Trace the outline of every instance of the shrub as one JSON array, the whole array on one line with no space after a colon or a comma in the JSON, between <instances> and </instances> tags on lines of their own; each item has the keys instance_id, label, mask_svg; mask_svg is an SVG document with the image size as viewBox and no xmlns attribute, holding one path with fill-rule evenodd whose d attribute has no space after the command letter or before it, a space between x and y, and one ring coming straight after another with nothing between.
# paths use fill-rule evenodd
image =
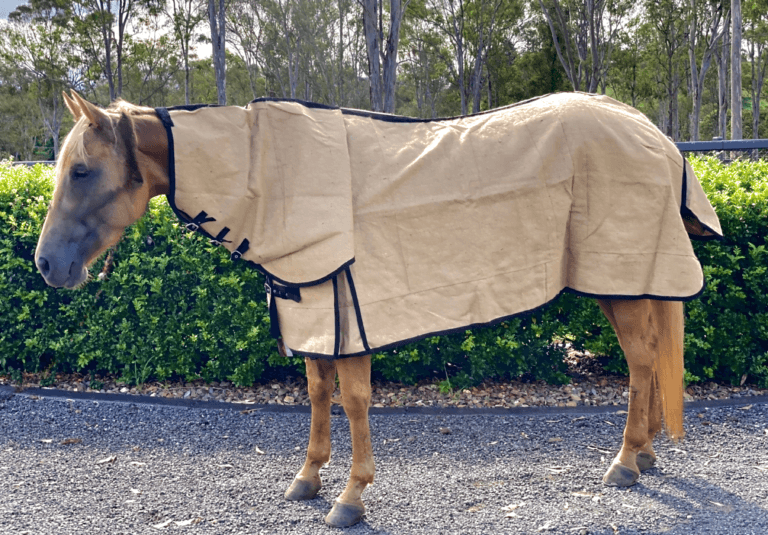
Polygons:
<instances>
[{"instance_id":1,"label":"shrub","mask_svg":"<svg viewBox=\"0 0 768 535\"><path fill-rule=\"evenodd\" d=\"M303 369L301 358L282 359L270 336L261 274L242 263L231 263L225 251L182 229L164 199L153 199L146 215L128 230L116 248L113 270L103 282L96 279L77 292L49 289L34 268L34 251L52 191L53 168L40 165L30 168L0 164L0 295L8 296L0 302L0 369L17 374L19 370L109 373L132 383L171 378L229 380L242 385L253 383L265 374L294 373ZM687 304L686 358L687 378L693 382L712 378L737 383L745 375L763 386L768 386L768 208L768 162L739 162L725 167L717 159L693 160L694 167L720 218L727 239L719 242L694 242L694 247L704 267L707 286L701 298ZM440 379L445 388L461 388L489 379L525 376L554 382L565 382L563 358L566 344L608 357L607 369L626 373L626 365L614 333L593 300L565 294L543 309L491 326L430 338L373 356L373 376L412 383L425 378ZM104 258L91 267L94 273L103 268Z\"/></svg>"}]
</instances>

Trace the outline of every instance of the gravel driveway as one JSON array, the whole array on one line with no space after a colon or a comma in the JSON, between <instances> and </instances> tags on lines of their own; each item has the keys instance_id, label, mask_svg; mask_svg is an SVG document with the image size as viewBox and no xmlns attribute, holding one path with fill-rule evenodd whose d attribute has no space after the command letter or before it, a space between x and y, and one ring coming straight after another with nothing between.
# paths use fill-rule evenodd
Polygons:
<instances>
[{"instance_id":1,"label":"gravel driveway","mask_svg":"<svg viewBox=\"0 0 768 535\"><path fill-rule=\"evenodd\" d=\"M687 438L679 444L658 440L659 464L630 489L604 488L599 481L620 444L625 417L617 408L469 410L461 412L372 410L371 427L377 466L376 483L364 493L368 512L364 521L344 533L451 534L511 533L596 534L664 533L763 534L768 532L768 398L758 397L707 407L695 404L686 411ZM309 415L304 408L258 408L194 402L161 405L145 403L149 398L67 398L16 393L5 387L0 394L0 533L57 534L93 533L286 534L340 533L324 525L323 518L346 483L351 457L347 420L337 408L332 423L334 453L331 465L323 471L324 487L317 498L308 502L285 502L281 496L303 461L309 430Z\"/></svg>"}]
</instances>

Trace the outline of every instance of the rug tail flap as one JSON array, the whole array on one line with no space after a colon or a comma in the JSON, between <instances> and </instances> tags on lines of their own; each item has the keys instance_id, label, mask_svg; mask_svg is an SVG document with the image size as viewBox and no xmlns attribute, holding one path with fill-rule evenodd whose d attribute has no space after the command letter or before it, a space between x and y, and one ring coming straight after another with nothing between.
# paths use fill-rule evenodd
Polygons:
<instances>
[{"instance_id":1,"label":"rug tail flap","mask_svg":"<svg viewBox=\"0 0 768 535\"><path fill-rule=\"evenodd\" d=\"M686 159L685 164L685 178L684 187L686 188L684 205L681 209L682 214L689 224L687 228L690 235L705 238L714 238L723 237L721 226L719 220L702 187L690 163ZM690 219L691 217L695 218L695 222Z\"/></svg>"},{"instance_id":2,"label":"rug tail flap","mask_svg":"<svg viewBox=\"0 0 768 535\"><path fill-rule=\"evenodd\" d=\"M344 123L339 110L307 108L295 102L257 102L245 107L207 107L190 111L172 110L176 178L172 197L177 209L193 218L203 211L213 220L200 225L200 230L215 239L225 228L229 229L221 243L237 257L253 262L275 280L287 285L314 285L330 279L354 260L351 178Z\"/></svg>"}]
</instances>

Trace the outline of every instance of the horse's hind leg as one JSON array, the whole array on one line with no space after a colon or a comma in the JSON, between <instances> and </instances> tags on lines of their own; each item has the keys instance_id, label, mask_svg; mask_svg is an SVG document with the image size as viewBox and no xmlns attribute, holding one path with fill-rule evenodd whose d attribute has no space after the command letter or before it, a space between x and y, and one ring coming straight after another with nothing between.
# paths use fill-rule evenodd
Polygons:
<instances>
[{"instance_id":1,"label":"horse's hind leg","mask_svg":"<svg viewBox=\"0 0 768 535\"><path fill-rule=\"evenodd\" d=\"M649 398L648 433L648 437L646 442L641 448L637 455L636 462L640 471L644 471L652 468L656 461L656 455L652 443L656 435L662 429L662 409L660 399L658 380L654 372L652 380ZM621 344L621 333L614 317L611 302L606 300L597 300L602 311L613 327Z\"/></svg>"},{"instance_id":2,"label":"horse's hind leg","mask_svg":"<svg viewBox=\"0 0 768 535\"><path fill-rule=\"evenodd\" d=\"M365 488L373 482L375 469L372 451L368 414L371 397L371 388L370 379L371 361L370 356L342 358L336 361L339 378L343 406L349 421L352 441L353 458L350 478L344 491L337 499L331 511L325 519L328 524L338 528L352 525L361 520L365 511L361 496Z\"/></svg>"},{"instance_id":3,"label":"horse's hind leg","mask_svg":"<svg viewBox=\"0 0 768 535\"><path fill-rule=\"evenodd\" d=\"M307 374L309 395L311 403L311 422L310 439L305 463L285 494L285 498L291 500L305 500L314 498L321 487L321 480L319 474L320 468L330 460L331 451L330 428L330 413L331 397L335 388L335 381L336 369L335 362L319 359L313 359L305 358Z\"/></svg>"},{"instance_id":4,"label":"horse's hind leg","mask_svg":"<svg viewBox=\"0 0 768 535\"><path fill-rule=\"evenodd\" d=\"M651 387L649 405L648 430L648 438L646 443L637 454L636 462L641 472L652 468L656 461L656 455L652 443L655 436L662 428L662 412L658 382L656 375L654 374Z\"/></svg>"},{"instance_id":5,"label":"horse's hind leg","mask_svg":"<svg viewBox=\"0 0 768 535\"><path fill-rule=\"evenodd\" d=\"M640 467L637 461L640 451L650 455L653 450L649 443L656 431L651 424L655 417L651 418L652 409L651 394L654 383L654 365L659 347L659 336L657 322L654 317L654 308L649 300L614 300L598 302L616 331L630 370L630 386L629 407L622 448L603 478L605 484L616 486L630 486L636 482L640 474ZM646 463L641 457L641 465Z\"/></svg>"}]
</instances>

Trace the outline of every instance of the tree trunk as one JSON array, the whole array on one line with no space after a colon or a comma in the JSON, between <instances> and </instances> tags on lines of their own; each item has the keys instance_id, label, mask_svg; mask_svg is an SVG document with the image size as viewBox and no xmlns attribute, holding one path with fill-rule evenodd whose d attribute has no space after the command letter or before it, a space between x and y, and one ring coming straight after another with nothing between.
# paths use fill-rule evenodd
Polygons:
<instances>
[{"instance_id":1,"label":"tree trunk","mask_svg":"<svg viewBox=\"0 0 768 535\"><path fill-rule=\"evenodd\" d=\"M377 24L377 20L378 4L377 0L362 0L363 16L363 23L369 67L368 71L369 75L370 103L372 111L383 111L383 101L382 97L383 93L380 63L380 53Z\"/></svg>"},{"instance_id":2,"label":"tree trunk","mask_svg":"<svg viewBox=\"0 0 768 535\"><path fill-rule=\"evenodd\" d=\"M730 45L730 28L728 16L724 23L724 34L722 42L719 48L718 61L718 136L725 140L727 136L727 114L729 98L728 89L728 79L727 75L728 69L728 52Z\"/></svg>"},{"instance_id":3,"label":"tree trunk","mask_svg":"<svg viewBox=\"0 0 768 535\"><path fill-rule=\"evenodd\" d=\"M742 139L742 97L741 92L742 88L741 81L741 41L742 29L741 0L731 0L732 33L731 54L731 139Z\"/></svg>"},{"instance_id":4,"label":"tree trunk","mask_svg":"<svg viewBox=\"0 0 768 535\"><path fill-rule=\"evenodd\" d=\"M216 80L218 104L222 105L226 105L226 73L225 50L226 36L225 13L225 0L208 0L208 16L211 33L212 49L212 58L214 65Z\"/></svg>"}]
</instances>

